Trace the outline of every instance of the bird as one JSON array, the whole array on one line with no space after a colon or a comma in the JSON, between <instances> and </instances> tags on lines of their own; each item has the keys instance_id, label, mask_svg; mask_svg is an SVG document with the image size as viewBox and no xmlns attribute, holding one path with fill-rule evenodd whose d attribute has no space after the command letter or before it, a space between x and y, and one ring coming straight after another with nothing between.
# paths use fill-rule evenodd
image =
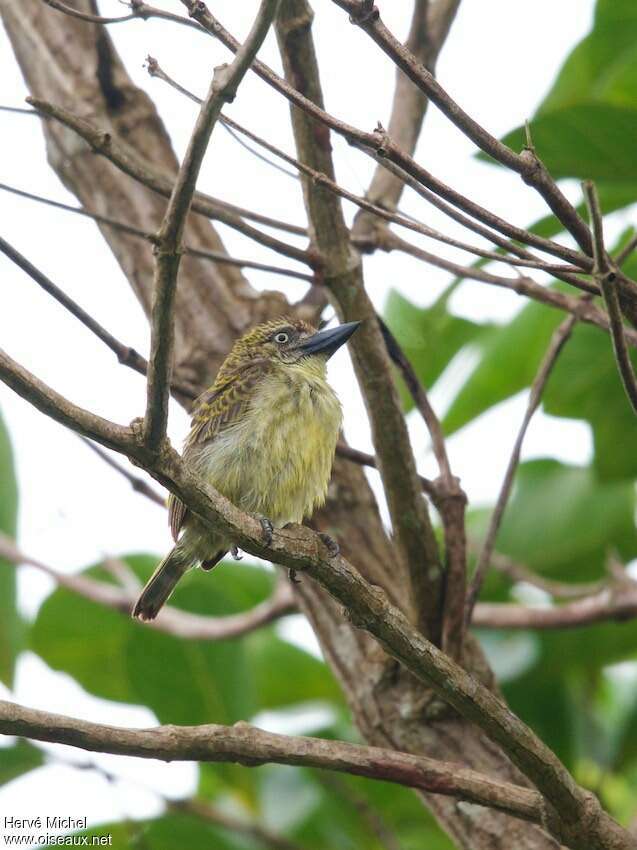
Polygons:
<instances>
[{"instance_id":1,"label":"bird","mask_svg":"<svg viewBox=\"0 0 637 850\"><path fill-rule=\"evenodd\" d=\"M358 320L320 331L300 318L282 317L255 326L236 341L221 366L213 385L199 396L194 405L190 432L184 444L183 461L240 509L259 518L267 542L271 541L273 528L300 522L325 502L342 416L341 402L327 380L327 360L350 338L360 325ZM145 621L154 619L186 571L195 565L209 571L230 551L235 558L240 557L232 539L210 530L173 494L168 499L169 524L175 544L150 577L133 608L132 617Z\"/></svg>"}]
</instances>

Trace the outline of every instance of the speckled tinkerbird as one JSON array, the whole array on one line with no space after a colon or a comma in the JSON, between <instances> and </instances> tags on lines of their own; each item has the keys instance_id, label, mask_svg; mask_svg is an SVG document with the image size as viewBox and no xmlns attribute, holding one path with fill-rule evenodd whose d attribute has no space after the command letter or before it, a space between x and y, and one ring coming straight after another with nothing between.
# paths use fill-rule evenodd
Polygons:
<instances>
[{"instance_id":1,"label":"speckled tinkerbird","mask_svg":"<svg viewBox=\"0 0 637 850\"><path fill-rule=\"evenodd\" d=\"M190 432L183 453L184 461L236 506L260 518L267 540L274 528L300 522L325 502L342 415L341 404L326 378L326 361L356 330L360 322L351 322L320 332L304 321L287 317L256 326L238 340L220 368L213 386L197 399ZM184 573L194 565L211 570L229 551L238 554L232 540L211 532L172 494L169 499L169 521L175 545L161 562L142 591L132 615L146 621L154 619Z\"/></svg>"}]
</instances>

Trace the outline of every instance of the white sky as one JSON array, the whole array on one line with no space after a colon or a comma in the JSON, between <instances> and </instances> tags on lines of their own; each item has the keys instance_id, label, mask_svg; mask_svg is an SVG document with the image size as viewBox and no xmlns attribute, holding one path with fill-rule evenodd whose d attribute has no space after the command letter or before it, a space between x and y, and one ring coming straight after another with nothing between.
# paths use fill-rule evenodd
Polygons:
<instances>
[{"instance_id":1,"label":"white sky","mask_svg":"<svg viewBox=\"0 0 637 850\"><path fill-rule=\"evenodd\" d=\"M0 384L0 409L8 424L15 448L21 496L19 540L23 550L63 570L76 570L103 556L138 551L163 552L170 544L164 513L135 493L71 434L35 411ZM499 136L533 114L569 50L590 28L594 0L536 0L532 15L520 0L465 0L438 65L438 78L461 105L494 134ZM0 313L0 347L73 401L124 424L144 410L144 379L119 365L112 354L10 262L0 256L3 295ZM2 234L120 339L146 354L149 328L133 294L92 222L0 192ZM229 58L221 45L188 29L150 20L111 27L110 31L136 83L151 93L181 156L196 118L196 106L155 80L142 69L146 54L154 55L167 72L201 96L206 91L212 67ZM395 75L389 60L328 0L316 0L314 29L328 110L365 130L386 121ZM476 161L472 145L432 107L416 156L429 170L474 199L521 226L546 213L542 200L514 176ZM94 822L157 811L156 798L127 783L112 786L90 772L48 767L0 789L0 812L23 816L68 813L68 799ZM305 222L298 184L251 157L218 126L198 186L208 193L289 221ZM452 464L474 504L494 498L526 403L523 394L491 411L449 442ZM144 726L155 721L149 711L93 699L66 677L48 670L40 660L28 654L20 663L14 698L23 703L106 722ZM3 153L0 163L0 182L75 204L47 165L42 135L36 119L0 112ZM368 290L380 311L392 286L419 305L429 304L450 280L449 275L397 254L365 258ZM254 76L248 78L227 113L283 148L293 152L287 104ZM533 420L522 455L526 458L549 454L577 463L588 461L592 447L587 425L539 415ZM100 755L95 762L167 793L187 793L196 772L191 765L162 765ZM515 295L477 283L465 283L452 299L455 312L472 318L504 320L523 305ZM355 447L371 450L367 425L345 353L331 360L331 376L346 408L346 433ZM354 192L365 192L374 163L333 136L338 180ZM0 104L21 105L27 93L4 32L0 28ZM257 2L212 3L211 7L240 39L246 34ZM52 584L32 569L20 569L20 603L31 617ZM281 265L288 262L221 225L220 230L231 253ZM457 227L408 191L401 209L448 233L459 235ZM466 372L468 359L453 365L431 394L440 414ZM406 33L412 2L380 3L386 23L398 34ZM258 288L281 288L293 298L301 296L304 284L260 273L247 274ZM423 425L410 415L410 425L422 472L434 472ZM171 410L170 435L179 446L189 423L176 404ZM259 55L276 68L280 67L272 34ZM285 631L305 644L312 641L297 619ZM101 14L120 14L123 8L114 0L101 0ZM467 255L435 246L434 251L467 263ZM86 760L82 753L55 747L64 759ZM178 12L182 7L172 0L156 0L156 5ZM575 199L578 187L567 184L566 191ZM623 223L616 217L610 233ZM42 801L34 813L33 799Z\"/></svg>"}]
</instances>

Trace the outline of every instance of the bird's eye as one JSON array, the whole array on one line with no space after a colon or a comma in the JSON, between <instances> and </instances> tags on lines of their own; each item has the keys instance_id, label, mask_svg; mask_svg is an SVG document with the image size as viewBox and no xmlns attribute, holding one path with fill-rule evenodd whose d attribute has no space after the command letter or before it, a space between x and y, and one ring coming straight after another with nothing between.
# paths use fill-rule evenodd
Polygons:
<instances>
[{"instance_id":1,"label":"bird's eye","mask_svg":"<svg viewBox=\"0 0 637 850\"><path fill-rule=\"evenodd\" d=\"M288 342L289 338L288 334L284 332L279 332L274 336L274 340L279 344L283 344Z\"/></svg>"}]
</instances>

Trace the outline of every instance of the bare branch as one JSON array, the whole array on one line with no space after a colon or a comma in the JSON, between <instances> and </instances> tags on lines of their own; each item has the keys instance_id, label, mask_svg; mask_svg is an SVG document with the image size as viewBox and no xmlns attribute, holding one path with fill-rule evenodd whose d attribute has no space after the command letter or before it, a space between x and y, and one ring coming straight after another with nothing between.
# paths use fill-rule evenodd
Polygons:
<instances>
[{"instance_id":1,"label":"bare branch","mask_svg":"<svg viewBox=\"0 0 637 850\"><path fill-rule=\"evenodd\" d=\"M361 27L392 60L427 96L459 130L469 138L483 151L521 176L525 182L537 190L560 221L569 231L585 253L590 254L591 242L590 231L575 209L561 191L533 150L527 149L518 155L489 133L464 111L448 94L436 80L430 71L403 45L393 35L384 25L377 10L371 15L368 0L333 0L334 3L349 13L351 21Z\"/></svg>"},{"instance_id":2,"label":"bare branch","mask_svg":"<svg viewBox=\"0 0 637 850\"><path fill-rule=\"evenodd\" d=\"M198 615L166 605L155 620L144 625L163 633L187 640L215 641L237 638L254 631L286 615L296 611L296 605L288 582L282 579L277 584L271 596L251 609L232 615L215 617ZM57 584L83 598L117 611L129 619L131 610L137 598L139 589L127 588L95 580L87 576L63 573L21 552L10 538L0 533L0 557L5 561L16 566L25 564L35 568L52 578Z\"/></svg>"},{"instance_id":3,"label":"bare branch","mask_svg":"<svg viewBox=\"0 0 637 850\"><path fill-rule=\"evenodd\" d=\"M323 172L317 170L291 156L235 121L222 115L219 119L227 128L245 136L277 157L291 165L317 185L354 204L372 216L388 223L393 223L424 236L483 258L516 266L532 268L561 275L579 271L579 267L559 265L547 263L518 248L514 251L518 256L514 257L475 246L446 235L415 219L384 208L343 188ZM171 78L161 67L155 58L147 57L147 66L150 74L166 82L200 105L201 99L184 88ZM369 248L370 238L369 234L363 237L353 235L353 241L364 250ZM500 240L509 250L514 246L504 240ZM589 282L584 282L585 287L598 292ZM487 232L488 238L493 238L495 234ZM484 235L485 229L481 228Z\"/></svg>"},{"instance_id":4,"label":"bare branch","mask_svg":"<svg viewBox=\"0 0 637 850\"><path fill-rule=\"evenodd\" d=\"M366 466L371 468L378 469L377 460L373 455L353 448L346 444L342 443L337 443L336 453L340 456L360 465ZM427 493L435 504L438 497L438 493L435 483L420 474L418 478L421 484L423 491Z\"/></svg>"},{"instance_id":5,"label":"bare branch","mask_svg":"<svg viewBox=\"0 0 637 850\"><path fill-rule=\"evenodd\" d=\"M182 249L181 244L187 216L191 205L196 183L212 131L224 104L233 100L241 81L248 70L268 31L280 0L262 0L255 20L247 39L230 66L217 67L206 100L202 106L172 192L158 236L153 299L151 314L151 349L147 385L147 403L144 421L144 437L148 448L157 451L166 434L170 378L173 364L174 334L173 312L178 273Z\"/></svg>"},{"instance_id":6,"label":"bare branch","mask_svg":"<svg viewBox=\"0 0 637 850\"><path fill-rule=\"evenodd\" d=\"M303 526L290 526L275 530L268 546L263 542L261 525L255 518L243 513L207 483L193 475L166 442L159 453L148 451L137 428L131 429L115 425L72 404L0 352L0 378L38 409L65 425L127 455L183 501L211 530L225 535L246 551L306 574L317 582L345 607L352 624L369 632L389 653L463 715L477 724L489 738L501 746L513 762L537 787L558 813L561 842L583 850L631 850L632 838L604 812L596 799L579 787L556 756L502 701L427 640L411 625L403 613L393 606L382 589L371 585L340 555L335 556L315 533ZM25 734L19 722L3 727L9 733ZM116 730L117 747L125 747L127 733ZM56 723L47 722L48 735Z\"/></svg>"},{"instance_id":7,"label":"bare branch","mask_svg":"<svg viewBox=\"0 0 637 850\"><path fill-rule=\"evenodd\" d=\"M365 290L361 256L352 251L341 205L336 196L323 190L314 180L305 179L303 183L304 197L313 238L324 261L323 279L340 316L346 321L361 320L362 324L350 345L355 369L369 416L373 440L398 551L398 568L404 571L409 597L407 601L412 619L436 640L439 630L439 603L442 574L437 544L417 475L413 453L391 370L391 366L377 321L375 309ZM312 11L305 0L284 0L275 26L286 78L301 83L305 97L323 107L323 98L320 77L311 31ZM316 126L304 111L292 108L291 115L298 158L312 170L324 174L334 184L334 170L330 145L316 131Z\"/></svg>"},{"instance_id":8,"label":"bare branch","mask_svg":"<svg viewBox=\"0 0 637 850\"><path fill-rule=\"evenodd\" d=\"M55 119L72 129L88 143L94 152L102 155L123 172L160 195L170 197L174 184L174 179L155 171L139 159L108 133L100 131L84 120L77 117L65 109L34 97L30 97L26 99L40 113ZM259 243L283 255L312 266L313 260L306 251L281 241L248 224L235 212L236 208L197 191L192 202L191 210L204 216L221 222ZM294 225L284 225L285 230L290 230ZM266 223L272 226L273 219L267 219ZM254 217L258 214L250 214Z\"/></svg>"},{"instance_id":9,"label":"bare branch","mask_svg":"<svg viewBox=\"0 0 637 850\"><path fill-rule=\"evenodd\" d=\"M438 55L445 41L461 0L414 0L414 7L406 47L434 74ZM424 95L398 67L388 127L389 134L401 148L413 156L429 101ZM365 197L375 204L390 210L396 209L405 185L399 176L390 172L378 163ZM365 241L376 226L363 211L356 216L353 228L353 239Z\"/></svg>"},{"instance_id":10,"label":"bare branch","mask_svg":"<svg viewBox=\"0 0 637 850\"><path fill-rule=\"evenodd\" d=\"M124 22L137 18L134 12L124 16L112 17L104 17L81 12L58 0L41 0L47 5L56 10L68 15L87 22L103 24L112 24Z\"/></svg>"},{"instance_id":11,"label":"bare branch","mask_svg":"<svg viewBox=\"0 0 637 850\"><path fill-rule=\"evenodd\" d=\"M520 605L503 603L481 603L476 605L472 621L472 625L487 628L526 629L555 629L580 627L602 622L623 622L637 617L637 583L627 578L623 583L615 582L597 594L562 605L546 608L532 608Z\"/></svg>"},{"instance_id":12,"label":"bare branch","mask_svg":"<svg viewBox=\"0 0 637 850\"><path fill-rule=\"evenodd\" d=\"M582 186L590 217L593 233L594 277L601 289L609 318L612 342L619 373L627 396L635 413L637 413L637 380L627 347L623 321L616 284L617 273L610 265L604 242L602 214L596 189L592 181L583 181Z\"/></svg>"},{"instance_id":13,"label":"bare branch","mask_svg":"<svg viewBox=\"0 0 637 850\"><path fill-rule=\"evenodd\" d=\"M384 251L400 250L434 266L450 272L458 276L505 288L556 309L577 315L579 320L593 325L607 332L611 329L608 315L593 304L543 286L528 277L506 278L477 268L462 266L425 251L405 241L390 231L381 233L379 245ZM631 328L624 328L624 336L633 348L637 346L637 332Z\"/></svg>"},{"instance_id":14,"label":"bare branch","mask_svg":"<svg viewBox=\"0 0 637 850\"><path fill-rule=\"evenodd\" d=\"M586 254L575 251L511 225L453 190L432 175L390 139L381 127L376 132L366 133L334 117L276 74L265 64L257 60L253 64L253 71L273 88L309 116L333 130L355 146L382 163L391 163L423 185L484 223L499 230L511 238L533 245L585 270L592 270L592 260ZM239 48L239 43L222 25L206 6L194 0L179 0L188 10L190 16L199 23L202 28L220 41L233 52Z\"/></svg>"},{"instance_id":15,"label":"bare branch","mask_svg":"<svg viewBox=\"0 0 637 850\"><path fill-rule=\"evenodd\" d=\"M250 839L254 839L264 846L273 850L303 850L302 846L267 828L251 820L247 821L235 815L230 815L220 807L214 806L204 800L194 797L189 799L175 800L165 800L168 810L187 813L207 822L247 837Z\"/></svg>"},{"instance_id":16,"label":"bare branch","mask_svg":"<svg viewBox=\"0 0 637 850\"><path fill-rule=\"evenodd\" d=\"M446 562L444 599L442 625L442 647L452 658L461 659L464 639L464 604L466 589L466 542L465 521L466 495L451 470L441 424L413 367L385 322L379 317L379 323L391 358L399 370L430 434L433 449L441 476L436 482L436 504L441 514L444 529Z\"/></svg>"},{"instance_id":17,"label":"bare branch","mask_svg":"<svg viewBox=\"0 0 637 850\"><path fill-rule=\"evenodd\" d=\"M615 264L620 268L637 248L637 234L631 238L623 248L619 251L614 259Z\"/></svg>"},{"instance_id":18,"label":"bare branch","mask_svg":"<svg viewBox=\"0 0 637 850\"><path fill-rule=\"evenodd\" d=\"M553 580L534 572L526 567L494 551L491 558L491 568L506 576L515 582L523 582L536 587L556 598L565 599L581 598L597 594L606 588L607 582L602 580L594 582L578 583L561 582ZM479 553L480 547L470 545L469 548Z\"/></svg>"},{"instance_id":19,"label":"bare branch","mask_svg":"<svg viewBox=\"0 0 637 850\"><path fill-rule=\"evenodd\" d=\"M134 226L88 210L82 207L76 207L4 184L0 182L0 189L24 198L91 219L99 224L108 226L147 241L152 244L156 242L157 236ZM294 270L258 262L251 260L232 257L222 252L199 249L184 245L183 252L187 254L218 263L236 266L240 268L249 268L300 279L310 283L315 282L315 278L311 275Z\"/></svg>"},{"instance_id":20,"label":"bare branch","mask_svg":"<svg viewBox=\"0 0 637 850\"><path fill-rule=\"evenodd\" d=\"M81 437L84 444L109 466L114 469L129 482L134 491L143 495L148 499L163 508L166 509L166 501L142 478L131 473L97 445L85 437Z\"/></svg>"},{"instance_id":21,"label":"bare branch","mask_svg":"<svg viewBox=\"0 0 637 850\"><path fill-rule=\"evenodd\" d=\"M59 303L63 306L104 343L114 353L121 364L127 366L142 375L146 375L148 367L147 361L134 349L122 343L114 337L89 314L12 246L0 236L0 250ZM171 382L171 388L178 394L192 399L193 395L189 388L176 382Z\"/></svg>"},{"instance_id":22,"label":"bare branch","mask_svg":"<svg viewBox=\"0 0 637 850\"><path fill-rule=\"evenodd\" d=\"M104 752L173 761L229 762L254 767L268 763L295 765L324 769L382 780L443 794L494 808L536 823L543 823L545 812L540 794L535 790L493 780L475 771L453 764L390 750L316 738L285 736L266 732L244 722L237 722L233 726L209 725L184 727L160 726L148 729L132 729L103 725L27 708L0 700L0 733L65 744L93 752Z\"/></svg>"},{"instance_id":23,"label":"bare branch","mask_svg":"<svg viewBox=\"0 0 637 850\"><path fill-rule=\"evenodd\" d=\"M474 607L491 562L497 536L510 495L519 462L522 445L530 422L541 401L543 392L560 352L570 336L577 319L576 315L570 315L560 325L553 334L547 350L532 384L526 411L515 441L496 504L492 512L486 536L467 595L465 611L465 621L468 625L471 621Z\"/></svg>"}]
</instances>

